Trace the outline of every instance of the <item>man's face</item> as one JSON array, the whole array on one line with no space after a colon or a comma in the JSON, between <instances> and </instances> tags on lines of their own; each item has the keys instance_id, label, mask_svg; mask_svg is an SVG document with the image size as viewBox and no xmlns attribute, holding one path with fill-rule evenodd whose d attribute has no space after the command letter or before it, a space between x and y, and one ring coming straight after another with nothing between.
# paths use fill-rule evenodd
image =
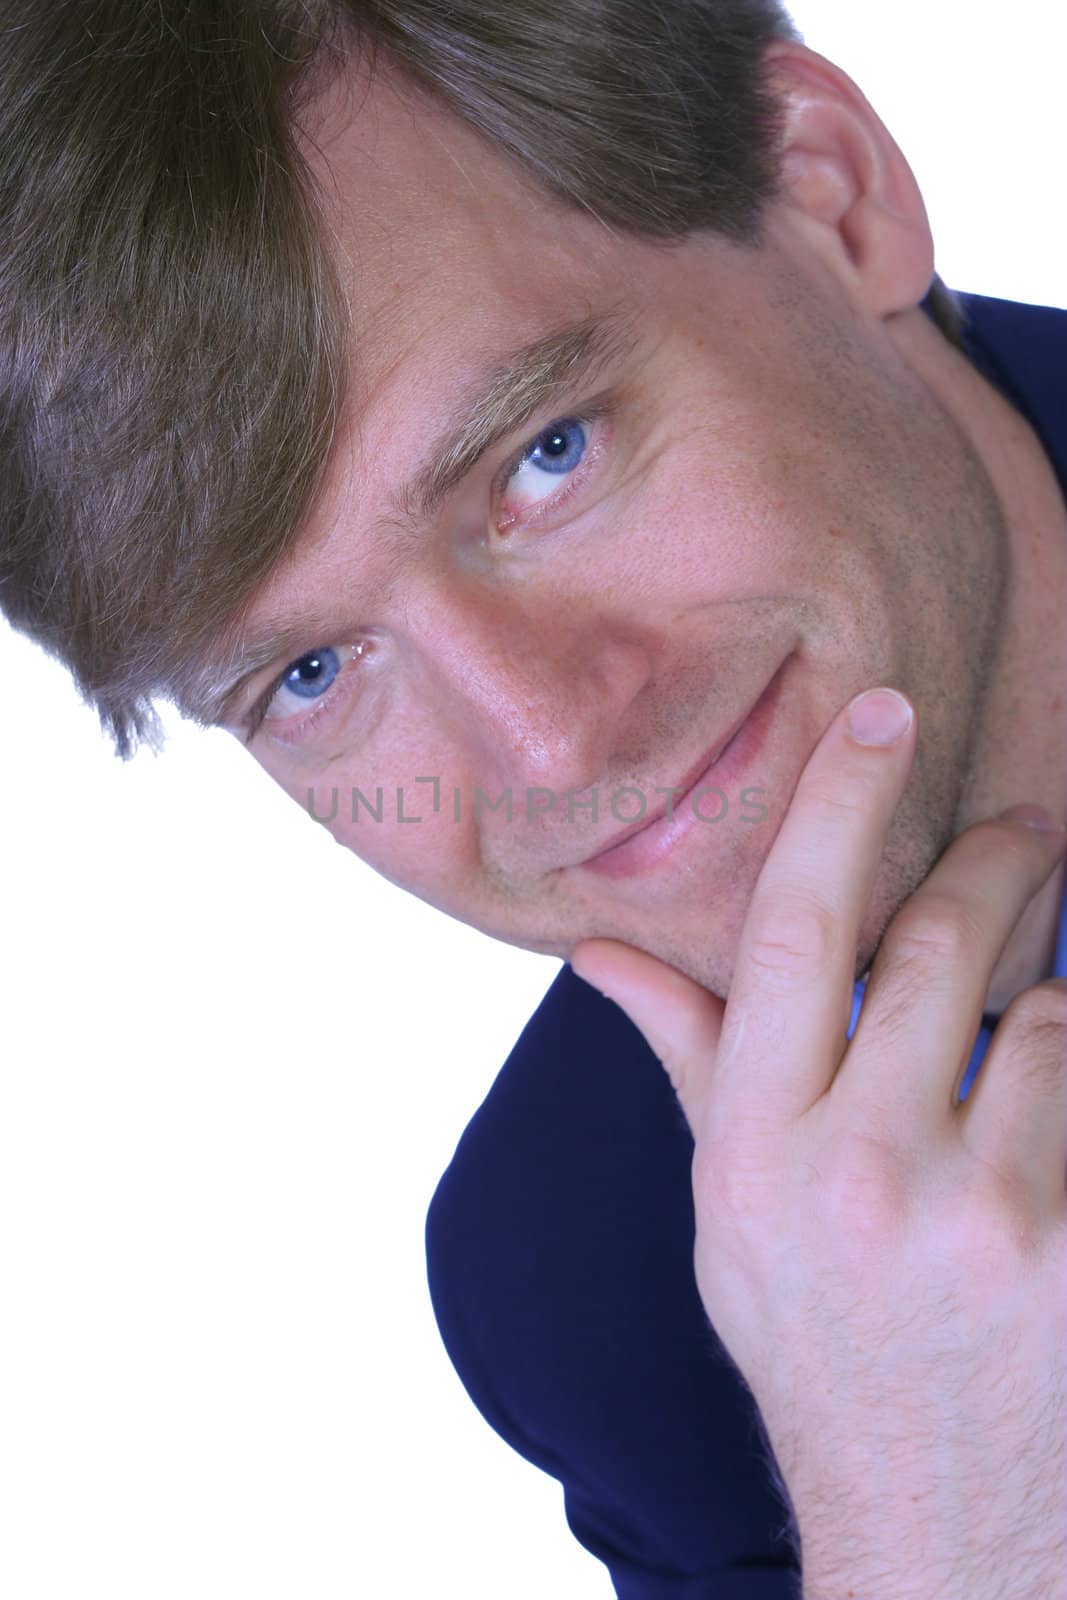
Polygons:
<instances>
[{"instance_id":1,"label":"man's face","mask_svg":"<svg viewBox=\"0 0 1067 1600\"><path fill-rule=\"evenodd\" d=\"M920 707L920 751L864 917L858 970L864 970L888 919L948 843L997 632L999 509L986 472L959 428L902 352L893 322L864 315L786 200L773 207L759 252L700 236L670 248L622 235L538 192L458 120L380 79L366 92L328 95L308 159L325 180L333 243L353 313L351 400L321 503L297 551L256 597L245 631L294 615L308 621L244 687L242 713L301 656L249 746L259 763L342 843L397 885L499 939L564 958L583 937L612 936L650 951L725 995L750 894L807 758L835 712L860 688L890 682ZM590 859L640 815L659 812L696 775L709 789L686 833L654 860ZM429 457L493 388L516 424L480 454L463 446L428 479ZM524 374L529 416L500 377L518 352L538 344L542 371ZM708 760L770 687L758 716L705 777ZM680 792L670 802L678 819L694 809ZM545 367L563 366L542 394Z\"/></svg>"}]
</instances>

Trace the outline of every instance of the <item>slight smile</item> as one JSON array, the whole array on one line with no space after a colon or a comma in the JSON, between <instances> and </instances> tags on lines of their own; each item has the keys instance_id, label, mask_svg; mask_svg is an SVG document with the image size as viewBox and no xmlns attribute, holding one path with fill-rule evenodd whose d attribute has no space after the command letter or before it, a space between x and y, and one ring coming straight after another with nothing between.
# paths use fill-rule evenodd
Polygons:
<instances>
[{"instance_id":1,"label":"slight smile","mask_svg":"<svg viewBox=\"0 0 1067 1600\"><path fill-rule=\"evenodd\" d=\"M712 819L699 817L692 801L702 788L733 784L764 746L778 704L788 658L779 667L752 707L726 732L668 816L666 802L652 818L640 820L621 832L610 845L576 865L579 869L614 878L642 874L660 864L693 829L703 827Z\"/></svg>"}]
</instances>

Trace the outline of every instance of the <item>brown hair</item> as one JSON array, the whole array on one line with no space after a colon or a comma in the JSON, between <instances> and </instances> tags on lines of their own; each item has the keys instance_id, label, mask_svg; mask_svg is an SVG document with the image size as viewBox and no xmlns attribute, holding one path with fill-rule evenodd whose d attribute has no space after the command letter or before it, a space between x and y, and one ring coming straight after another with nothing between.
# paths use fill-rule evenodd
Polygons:
<instances>
[{"instance_id":1,"label":"brown hair","mask_svg":"<svg viewBox=\"0 0 1067 1600\"><path fill-rule=\"evenodd\" d=\"M199 721L211 720L203 667L305 524L324 471L344 391L348 329L343 299L320 241L314 190L292 134L308 96L356 51L387 50L413 78L487 135L551 193L621 228L669 240L703 228L755 246L765 203L775 194L780 111L760 72L768 43L797 33L778 0L517 0L496 5L454 0L160 0L148 7L121 0L23 0L4 33L0 104L0 603L9 621L66 663L123 757L163 736L151 701L165 698ZM936 279L932 305L942 330L959 343L957 304Z\"/></svg>"}]
</instances>

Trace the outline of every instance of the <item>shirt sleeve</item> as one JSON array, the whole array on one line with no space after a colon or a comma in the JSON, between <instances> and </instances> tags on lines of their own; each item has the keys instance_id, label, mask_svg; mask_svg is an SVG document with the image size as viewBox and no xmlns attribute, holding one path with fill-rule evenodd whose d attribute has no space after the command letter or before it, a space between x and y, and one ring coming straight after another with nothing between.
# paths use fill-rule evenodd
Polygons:
<instances>
[{"instance_id":1,"label":"shirt sleeve","mask_svg":"<svg viewBox=\"0 0 1067 1600\"><path fill-rule=\"evenodd\" d=\"M792 1520L751 1394L707 1320L693 1278L692 1138L665 1074L630 1020L565 967L520 1038L437 1186L427 1217L426 1246L430 1294L443 1342L469 1397L492 1428L519 1454L562 1484L566 1520L578 1541L606 1565L621 1600L794 1600L801 1594Z\"/></svg>"}]
</instances>

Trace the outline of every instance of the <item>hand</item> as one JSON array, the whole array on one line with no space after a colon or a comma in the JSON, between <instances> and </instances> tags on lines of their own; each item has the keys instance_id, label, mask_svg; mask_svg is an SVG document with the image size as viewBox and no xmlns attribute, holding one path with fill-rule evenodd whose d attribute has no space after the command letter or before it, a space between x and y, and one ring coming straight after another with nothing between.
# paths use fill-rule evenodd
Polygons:
<instances>
[{"instance_id":1,"label":"hand","mask_svg":"<svg viewBox=\"0 0 1067 1600\"><path fill-rule=\"evenodd\" d=\"M857 744L842 711L813 752L754 890L726 1005L678 971L617 941L591 939L575 947L572 968L625 1009L668 1071L694 1136L695 1278L708 1318L751 1389L792 1499L802 1543L805 1600L854 1593L866 1600L1063 1595L1065 1456L1067 983L1052 979L1021 992L1005 1011L968 1100L955 1104L993 969L1017 921L1060 857L1064 838L1000 818L961 833L891 922L876 953L854 1038L846 1040L860 925L891 819L907 782L915 749L915 719L894 745Z\"/></svg>"}]
</instances>

